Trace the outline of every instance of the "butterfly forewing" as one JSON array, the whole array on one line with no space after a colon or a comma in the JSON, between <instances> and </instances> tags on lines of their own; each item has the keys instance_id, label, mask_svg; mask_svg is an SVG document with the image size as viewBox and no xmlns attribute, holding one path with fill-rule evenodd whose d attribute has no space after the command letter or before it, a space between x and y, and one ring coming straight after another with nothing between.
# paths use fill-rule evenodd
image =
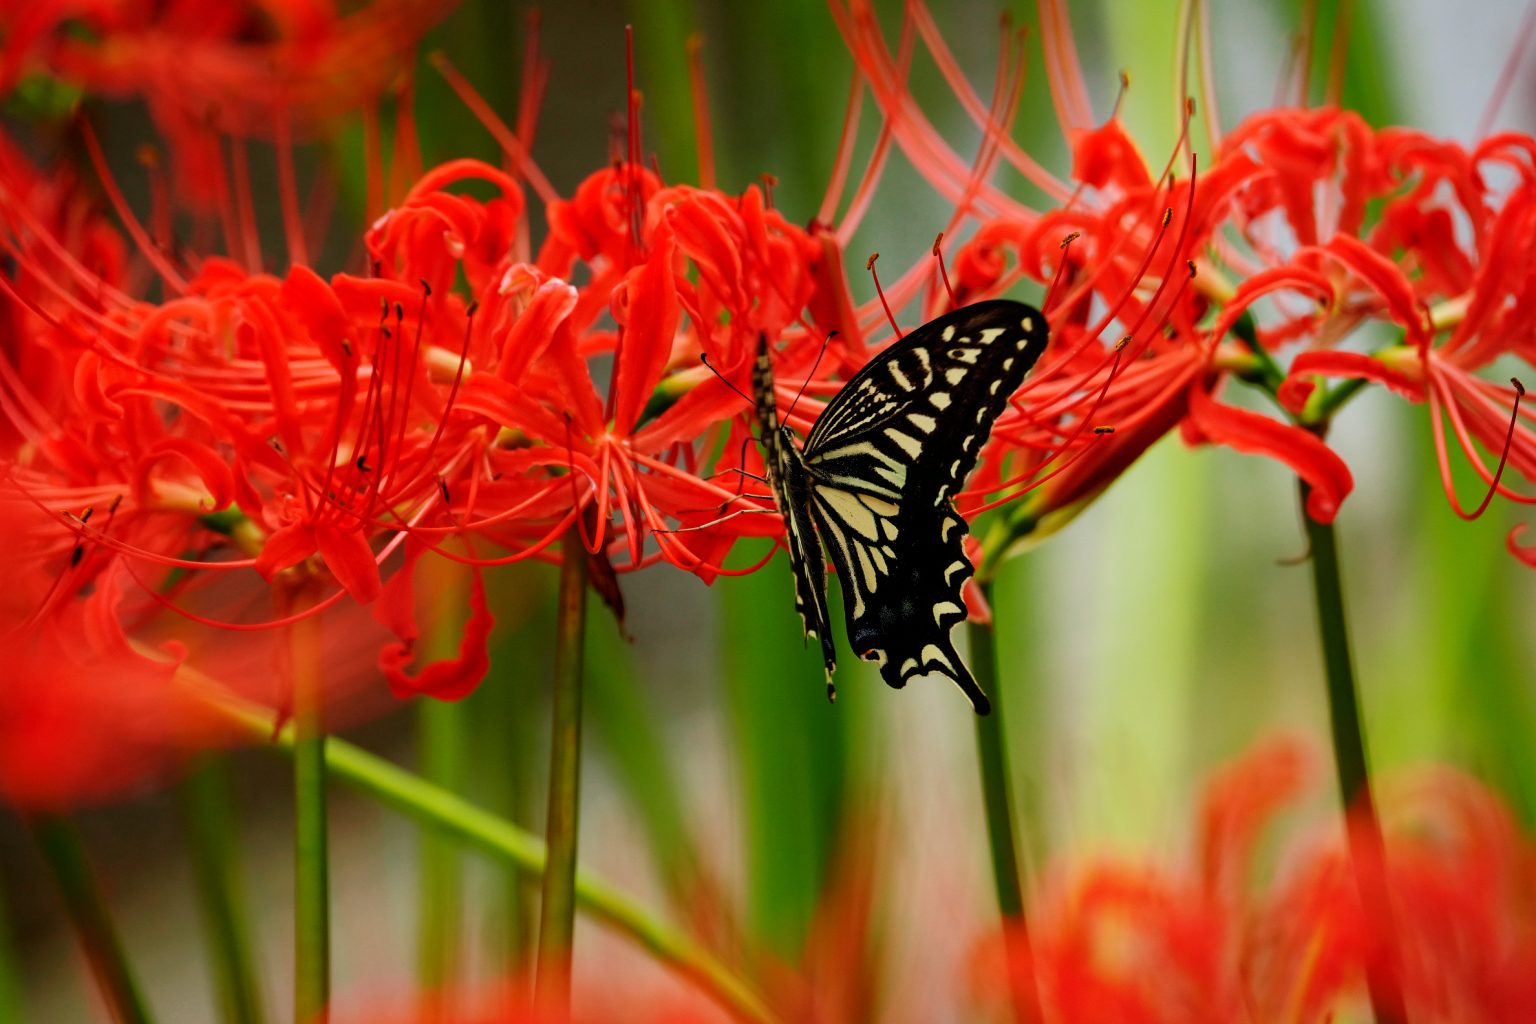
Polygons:
<instances>
[{"instance_id":1,"label":"butterfly forewing","mask_svg":"<svg viewBox=\"0 0 1536 1024\"><path fill-rule=\"evenodd\" d=\"M981 714L990 707L949 640L952 627L966 618L960 587L974 571L964 552L965 523L952 509L949 498L964 484L995 421L1045 347L1048 329L1041 313L1021 303L999 300L970 305L938 318L902 338L868 363L834 398L813 426L803 454L811 515L840 573L850 643L860 656L879 662L885 682L898 688L914 677L932 673L946 676L960 686Z\"/></svg>"},{"instance_id":2,"label":"butterfly forewing","mask_svg":"<svg viewBox=\"0 0 1536 1024\"><path fill-rule=\"evenodd\" d=\"M800 615L806 636L817 638L822 646L829 696L833 695L832 674L835 667L835 650L831 634L825 594L825 563L811 518L810 480L800 452L795 446L789 432L778 424L773 385L771 358L765 339L760 338L758 355L754 368L754 394L760 433L766 449L765 465L775 500L785 521L786 541L796 588L796 608Z\"/></svg>"}]
</instances>

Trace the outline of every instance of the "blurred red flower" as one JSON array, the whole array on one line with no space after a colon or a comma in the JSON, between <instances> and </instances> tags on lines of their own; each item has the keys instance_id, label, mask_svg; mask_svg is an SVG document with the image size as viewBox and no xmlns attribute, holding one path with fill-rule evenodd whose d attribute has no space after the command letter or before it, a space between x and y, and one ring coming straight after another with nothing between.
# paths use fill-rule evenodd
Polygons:
<instances>
[{"instance_id":1,"label":"blurred red flower","mask_svg":"<svg viewBox=\"0 0 1536 1024\"><path fill-rule=\"evenodd\" d=\"M231 139L268 139L283 144L373 105L402 73L409 74L419 40L452 6L450 0L375 0L345 9L329 0L244 0L211 5L193 0L110 0L40 0L0 8L0 95L8 94L27 76L42 76L107 99L142 98L175 159L177 198L204 208L227 202L232 191L229 175L244 176L243 155L226 171L223 148Z\"/></svg>"},{"instance_id":2,"label":"blurred red flower","mask_svg":"<svg viewBox=\"0 0 1536 1024\"><path fill-rule=\"evenodd\" d=\"M1113 864L1079 866L1049 889L1031 921L1029 959L1003 952L1026 947L990 941L978 952L975 978L986 998L999 997L1012 985L1037 983L1047 1022L1329 1021L1364 1001L1366 964L1390 948L1400 968L1405 1005L1412 1021L1516 1021L1525 1019L1536 993L1535 849L1497 796L1477 782L1443 767L1386 783L1382 790L1387 886L1392 895L1392 921L1373 920L1362 913L1347 846L1341 835L1303 839L1260 876L1260 834L1305 792L1312 773L1295 743L1280 741L1261 747L1216 775L1208 786L1191 867L1185 870Z\"/></svg>"}]
</instances>

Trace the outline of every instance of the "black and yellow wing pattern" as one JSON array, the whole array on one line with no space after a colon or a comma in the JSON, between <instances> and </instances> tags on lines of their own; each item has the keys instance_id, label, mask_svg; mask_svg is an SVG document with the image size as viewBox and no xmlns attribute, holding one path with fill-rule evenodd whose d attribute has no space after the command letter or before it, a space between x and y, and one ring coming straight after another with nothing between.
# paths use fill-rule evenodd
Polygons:
<instances>
[{"instance_id":1,"label":"black and yellow wing pattern","mask_svg":"<svg viewBox=\"0 0 1536 1024\"><path fill-rule=\"evenodd\" d=\"M808 635L821 640L830 690L835 651L828 633L823 542L837 569L843 591L848 641L859 657L878 662L887 684L902 688L911 678L932 674L949 678L968 696L978 714L988 714L991 705L955 650L949 634L966 616L960 588L974 571L962 545L968 529L950 502L973 468L994 423L1044 349L1049 331L1043 314L1020 302L993 300L956 309L907 334L867 363L834 397L816 421L802 449L777 421L769 351L762 346L754 379L757 413L767 451L769 478L785 522L799 609Z\"/></svg>"}]
</instances>

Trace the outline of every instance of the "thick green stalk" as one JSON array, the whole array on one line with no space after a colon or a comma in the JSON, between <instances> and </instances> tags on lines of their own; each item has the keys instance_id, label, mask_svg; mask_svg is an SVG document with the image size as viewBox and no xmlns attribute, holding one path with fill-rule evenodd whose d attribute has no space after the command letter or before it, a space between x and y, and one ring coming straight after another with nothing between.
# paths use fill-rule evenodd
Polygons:
<instances>
[{"instance_id":1,"label":"thick green stalk","mask_svg":"<svg viewBox=\"0 0 1536 1024\"><path fill-rule=\"evenodd\" d=\"M1389 947L1395 932L1385 873L1384 845L1371 787L1359 699L1346 620L1336 535L1332 524L1318 523L1305 512L1310 488L1303 482L1300 486L1302 517L1308 533L1329 707L1333 749L1341 799L1350 818L1349 846L1362 905L1376 932ZM1366 974L1372 1008L1378 1024L1396 1024L1407 1020L1397 976L1395 955L1388 955Z\"/></svg>"},{"instance_id":2,"label":"thick green stalk","mask_svg":"<svg viewBox=\"0 0 1536 1024\"><path fill-rule=\"evenodd\" d=\"M546 836L548 855L541 896L540 927L536 960L535 993L541 1009L560 1020L568 1013L575 906L574 894L579 812L582 699L582 662L586 614L587 553L577 523L564 537L557 611L552 712L553 717Z\"/></svg>"},{"instance_id":3,"label":"thick green stalk","mask_svg":"<svg viewBox=\"0 0 1536 1024\"><path fill-rule=\"evenodd\" d=\"M425 990L440 990L450 980L454 965L458 962L463 888L459 844L434 827L423 828L420 838L419 919L417 938L418 979ZM464 752L467 741L464 704L425 699L418 702L418 737L420 769L422 776L452 792L461 791L464 775Z\"/></svg>"},{"instance_id":4,"label":"thick green stalk","mask_svg":"<svg viewBox=\"0 0 1536 1024\"><path fill-rule=\"evenodd\" d=\"M108 1009L117 1024L148 1024L152 1019L134 978L75 829L66 818L41 815L31 821L32 830L44 859L55 876L68 914Z\"/></svg>"},{"instance_id":5,"label":"thick green stalk","mask_svg":"<svg viewBox=\"0 0 1536 1024\"><path fill-rule=\"evenodd\" d=\"M503 860L527 876L538 877L545 873L546 851L543 841L499 817L343 740L331 738L324 749L326 767L332 776L379 802ZM686 934L662 922L633 898L587 872L578 870L574 882L575 901L594 917L625 935L691 980L738 1019L769 1024L779 1020L747 982ZM180 674L196 697L247 732L251 740L292 754L296 748L295 732L292 724L273 733L270 712L236 698L193 670L183 668Z\"/></svg>"},{"instance_id":6,"label":"thick green stalk","mask_svg":"<svg viewBox=\"0 0 1536 1024\"><path fill-rule=\"evenodd\" d=\"M991 714L975 718L979 770L986 817L994 884L1011 965L1031 965L1021 868L1010 791L1010 768L1003 720L1004 704L998 673L996 635L991 625L973 621L968 623L971 667L979 685L992 700ZM1028 981L1013 987L1014 1015L1019 1024L1041 1020L1038 994L1030 971L1014 971L1011 976ZM978 583L986 602L992 603L992 583L988 581Z\"/></svg>"},{"instance_id":7,"label":"thick green stalk","mask_svg":"<svg viewBox=\"0 0 1536 1024\"><path fill-rule=\"evenodd\" d=\"M295 891L295 964L294 993L295 1021L310 1022L325 1011L329 998L329 923L326 746L322 717L322 682L320 674L318 623L313 616L302 618L289 627L294 735Z\"/></svg>"},{"instance_id":8,"label":"thick green stalk","mask_svg":"<svg viewBox=\"0 0 1536 1024\"><path fill-rule=\"evenodd\" d=\"M445 990L460 959L460 945L463 928L463 883L460 844L430 826L420 833L419 898L417 941L418 979L423 989L433 991ZM470 737L468 709L464 703L424 699L417 702L419 772L426 778L452 792L464 793ZM455 657L466 617L456 610L468 608L468 572L454 563L443 563L440 584L445 610L430 630L420 653L424 660ZM451 1016L453 1007L439 1003L439 1016Z\"/></svg>"},{"instance_id":9,"label":"thick green stalk","mask_svg":"<svg viewBox=\"0 0 1536 1024\"><path fill-rule=\"evenodd\" d=\"M190 858L225 1022L232 1024L257 1024L264 1019L261 991L254 968L246 903L242 893L232 792L225 762L218 755L208 755L195 767L180 784L180 796Z\"/></svg>"},{"instance_id":10,"label":"thick green stalk","mask_svg":"<svg viewBox=\"0 0 1536 1024\"><path fill-rule=\"evenodd\" d=\"M3 902L0 900L0 1021L22 1020L22 989L10 924Z\"/></svg>"}]
</instances>

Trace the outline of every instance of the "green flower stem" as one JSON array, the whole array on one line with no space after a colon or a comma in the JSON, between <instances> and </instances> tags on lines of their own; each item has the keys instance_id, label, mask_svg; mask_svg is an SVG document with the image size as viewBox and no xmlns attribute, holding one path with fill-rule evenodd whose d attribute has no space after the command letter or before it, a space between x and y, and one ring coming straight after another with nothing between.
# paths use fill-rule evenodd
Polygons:
<instances>
[{"instance_id":1,"label":"green flower stem","mask_svg":"<svg viewBox=\"0 0 1536 1024\"><path fill-rule=\"evenodd\" d=\"M426 827L420 833L419 900L417 939L417 964L419 984L427 991L445 990L459 961L463 926L463 882L460 844L434 827ZM425 699L417 702L418 768L423 777L452 792L464 792L471 743L469 710L464 703ZM441 581L444 611L428 633L419 655L423 661L454 657L466 620L469 574L463 567L447 562ZM440 1015L448 1015L451 1008L444 1006Z\"/></svg>"},{"instance_id":2,"label":"green flower stem","mask_svg":"<svg viewBox=\"0 0 1536 1024\"><path fill-rule=\"evenodd\" d=\"M4 900L0 898L0 1021L22 1020L22 989L9 917L5 911Z\"/></svg>"},{"instance_id":3,"label":"green flower stem","mask_svg":"<svg viewBox=\"0 0 1536 1024\"><path fill-rule=\"evenodd\" d=\"M1331 524L1318 523L1305 512L1310 488L1303 482L1300 486L1302 517L1308 533L1326 681L1334 755L1341 799L1351 818L1348 836L1359 894L1365 913L1389 944L1395 933L1385 875L1384 845L1371 788L1358 694L1347 627L1335 530ZM1367 984L1377 1024L1398 1024L1406 1019L1394 956L1389 955L1367 971Z\"/></svg>"},{"instance_id":4,"label":"green flower stem","mask_svg":"<svg viewBox=\"0 0 1536 1024\"><path fill-rule=\"evenodd\" d=\"M394 809L509 863L523 874L537 878L545 872L546 851L544 842L500 817L338 738L331 738L324 749L325 767L334 778ZM748 983L684 933L660 921L636 900L586 871L577 870L574 884L575 902L600 921L630 937L663 962L675 968L742 1021L771 1024L779 1020ZM231 696L214 682L185 667L179 674L196 697L245 730L253 741L291 754L296 747L295 729L291 724L274 733L270 712Z\"/></svg>"},{"instance_id":5,"label":"green flower stem","mask_svg":"<svg viewBox=\"0 0 1536 1024\"><path fill-rule=\"evenodd\" d=\"M975 717L980 778L986 816L994 884L1011 965L1030 965L1031 971L1019 972L1030 983L1013 985L1014 1015L1021 1024L1042 1019L1030 961L1023 885L1010 792L1008 755L1003 720L1003 696L998 677L996 635L991 625L972 621L968 623L971 666L978 683L993 701L990 715ZM988 603L993 599L991 581L977 583Z\"/></svg>"},{"instance_id":6,"label":"green flower stem","mask_svg":"<svg viewBox=\"0 0 1536 1024\"><path fill-rule=\"evenodd\" d=\"M546 834L548 857L541 894L540 925L536 957L535 996L541 1010L560 1020L568 1014L575 907L574 892L579 816L583 654L586 614L587 555L578 521L562 540L563 548L557 609L552 707L553 715Z\"/></svg>"},{"instance_id":7,"label":"green flower stem","mask_svg":"<svg viewBox=\"0 0 1536 1024\"><path fill-rule=\"evenodd\" d=\"M85 955L107 1006L117 1024L149 1024L152 1018L138 988L75 829L67 819L54 816L40 816L32 820L31 827L43 857L53 873L61 891L67 913L84 949Z\"/></svg>"},{"instance_id":8,"label":"green flower stem","mask_svg":"<svg viewBox=\"0 0 1536 1024\"><path fill-rule=\"evenodd\" d=\"M454 965L459 962L459 943L461 931L462 880L459 843L431 825L421 833L419 890L420 902L417 944L418 978L424 990L441 990L451 978ZM417 703L420 771L424 777L452 792L460 791L465 776L465 752L468 741L463 704L424 699Z\"/></svg>"},{"instance_id":9,"label":"green flower stem","mask_svg":"<svg viewBox=\"0 0 1536 1024\"><path fill-rule=\"evenodd\" d=\"M225 1021L235 1024L257 1024L264 1019L261 991L254 968L246 906L242 894L232 796L227 769L222 758L212 755L204 757L180 784L180 797L191 862Z\"/></svg>"},{"instance_id":10,"label":"green flower stem","mask_svg":"<svg viewBox=\"0 0 1536 1024\"><path fill-rule=\"evenodd\" d=\"M289 626L290 640L294 744L295 878L295 961L294 994L295 1020L302 1024L320 1017L329 1002L329 923L326 746L322 717L322 681L320 675L318 621L310 615Z\"/></svg>"}]
</instances>

